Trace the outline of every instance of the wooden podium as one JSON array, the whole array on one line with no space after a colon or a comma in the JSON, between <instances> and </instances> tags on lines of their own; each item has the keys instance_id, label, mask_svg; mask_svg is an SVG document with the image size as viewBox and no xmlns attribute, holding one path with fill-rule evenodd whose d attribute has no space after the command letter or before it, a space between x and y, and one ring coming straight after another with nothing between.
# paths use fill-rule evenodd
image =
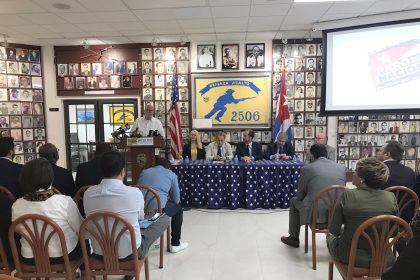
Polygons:
<instances>
[{"instance_id":1,"label":"wooden podium","mask_svg":"<svg viewBox=\"0 0 420 280\"><path fill-rule=\"evenodd\" d=\"M155 148L165 148L165 140L161 137L142 137L138 138L130 137L125 137L121 139L122 145L126 144L126 146L129 150L131 166L132 178L132 184L137 184L140 172L144 169L155 166Z\"/></svg>"}]
</instances>

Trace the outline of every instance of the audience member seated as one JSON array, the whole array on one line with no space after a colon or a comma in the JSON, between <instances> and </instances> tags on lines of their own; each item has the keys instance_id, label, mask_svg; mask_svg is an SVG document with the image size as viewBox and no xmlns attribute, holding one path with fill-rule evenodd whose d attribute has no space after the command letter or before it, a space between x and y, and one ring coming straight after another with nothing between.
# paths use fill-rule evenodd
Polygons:
<instances>
[{"instance_id":1,"label":"audience member seated","mask_svg":"<svg viewBox=\"0 0 420 280\"><path fill-rule=\"evenodd\" d=\"M326 134L324 133L318 133L315 138L315 142L316 144L325 145L326 147L328 156L327 157L328 159L333 161L336 162L336 149L331 146L327 144L328 138ZM307 163L307 164L311 163L314 159L309 151L308 151L305 156L305 163Z\"/></svg>"},{"instance_id":2,"label":"audience member seated","mask_svg":"<svg viewBox=\"0 0 420 280\"><path fill-rule=\"evenodd\" d=\"M179 205L180 201L180 192L177 175L171 171L171 163L166 158L158 158L156 162L156 166L143 170L139 176L138 183L149 186L151 188L157 191L161 202L161 206L165 209L165 213L171 218L171 252L176 253L187 248L189 243L185 242L180 242L181 234L181 229L183 221L183 211L181 206ZM152 205L152 207L157 208L157 205Z\"/></svg>"},{"instance_id":3,"label":"audience member seated","mask_svg":"<svg viewBox=\"0 0 420 280\"><path fill-rule=\"evenodd\" d=\"M418 210L410 223L414 235L412 239L408 240L408 243L404 244L403 249L401 245L398 251L399 255L397 259L392 268L385 272L382 276L381 280L415 280L420 279L420 217L420 210Z\"/></svg>"},{"instance_id":4,"label":"audience member seated","mask_svg":"<svg viewBox=\"0 0 420 280\"><path fill-rule=\"evenodd\" d=\"M276 142L271 144L268 148L267 151L267 158L270 159L293 159L295 155L295 150L293 146L290 142L287 141L287 134L284 132L280 132L277 137Z\"/></svg>"},{"instance_id":5,"label":"audience member seated","mask_svg":"<svg viewBox=\"0 0 420 280\"><path fill-rule=\"evenodd\" d=\"M389 141L380 148L377 154L378 159L382 161L388 167L389 171L389 177L382 189L393 186L405 186L411 189L415 188L415 175L414 171L410 168L400 163L400 162L404 157L404 149L400 142L394 141ZM400 215L406 222L410 222L414 214L413 207L406 207Z\"/></svg>"},{"instance_id":6,"label":"audience member seated","mask_svg":"<svg viewBox=\"0 0 420 280\"><path fill-rule=\"evenodd\" d=\"M254 135L255 135L254 131L250 130L247 130L243 131L243 142L238 143L236 149L236 156L237 154L239 160L247 162L249 162L263 159L262 149L261 145L258 143L253 141Z\"/></svg>"},{"instance_id":7,"label":"audience member seated","mask_svg":"<svg viewBox=\"0 0 420 280\"><path fill-rule=\"evenodd\" d=\"M299 244L300 226L311 223L311 209L315 198L321 190L330 185L345 185L346 179L346 174L345 167L327 159L327 148L323 145L315 144L310 148L310 152L315 160L311 163L302 167L296 197L292 198L290 202L289 215L289 237L281 236L281 241L286 244L293 247L298 248ZM318 223L327 223L327 209L319 207L318 211Z\"/></svg>"},{"instance_id":8,"label":"audience member seated","mask_svg":"<svg viewBox=\"0 0 420 280\"><path fill-rule=\"evenodd\" d=\"M203 147L201 140L201 138L197 130L191 130L190 133L190 141L184 145L182 153L182 157L185 159L187 156L189 159L196 160L205 159L206 157L206 153Z\"/></svg>"},{"instance_id":9,"label":"audience member seated","mask_svg":"<svg viewBox=\"0 0 420 280\"><path fill-rule=\"evenodd\" d=\"M14 139L10 137L0 137L0 185L6 188L14 195L16 199L21 197L22 193L19 185L18 180L22 165L13 162L12 160L14 156ZM11 204L9 200L5 201L5 197L0 200L0 211L1 215L0 224L0 235L2 243L8 259L12 262L12 257L8 239L8 230L10 226L11 222Z\"/></svg>"},{"instance_id":10,"label":"audience member seated","mask_svg":"<svg viewBox=\"0 0 420 280\"><path fill-rule=\"evenodd\" d=\"M206 148L206 158L209 160L230 160L233 158L233 154L232 149L230 144L225 141L225 137L226 135L223 131L219 131L216 136L216 141L213 142L209 144Z\"/></svg>"},{"instance_id":11,"label":"audience member seated","mask_svg":"<svg viewBox=\"0 0 420 280\"><path fill-rule=\"evenodd\" d=\"M134 227L139 258L143 259L147 254L150 246L156 239L160 237L165 230L169 225L170 221L169 217L165 214L158 219L146 229L140 230L139 220L144 219L144 198L141 191L137 188L127 186L122 182L125 175L125 159L117 152L109 152L102 155L100 162L103 178L99 185L93 186L86 190L83 201L85 212L87 216L99 211L108 211L116 213L125 218ZM124 259L131 256L131 241L129 233L125 232L119 244L118 257ZM102 251L97 241L92 241L93 252L98 255L102 255Z\"/></svg>"},{"instance_id":12,"label":"audience member seated","mask_svg":"<svg viewBox=\"0 0 420 280\"><path fill-rule=\"evenodd\" d=\"M102 173L100 162L101 161L101 157L104 153L112 151L112 146L106 143L99 143L96 147L95 155L93 159L87 162L82 163L78 165L77 169L76 178L76 191L84 186L89 185L96 185L100 183L103 178Z\"/></svg>"},{"instance_id":13,"label":"audience member seated","mask_svg":"<svg viewBox=\"0 0 420 280\"><path fill-rule=\"evenodd\" d=\"M72 198L68 196L60 194L55 194L51 188L54 180L54 174L50 163L45 158L39 158L28 162L24 165L20 174L19 180L23 193L23 197L17 200L12 207L12 222L25 214L38 214L49 218L59 226L63 231L65 237L70 260L73 260L82 257L78 234L82 218L76 205ZM62 252L61 246L58 239L53 238L50 242L49 250L49 254L52 263L63 263ZM31 248L25 239L21 238L21 252L23 262L34 264L34 256Z\"/></svg>"},{"instance_id":14,"label":"audience member seated","mask_svg":"<svg viewBox=\"0 0 420 280\"><path fill-rule=\"evenodd\" d=\"M53 169L54 175L53 187L57 188L62 194L73 197L75 193L75 185L73 177L71 171L61 167L57 166L56 164L59 158L58 150L54 144L50 143L46 143L39 148L39 156L48 160L51 164Z\"/></svg>"},{"instance_id":15,"label":"audience member seated","mask_svg":"<svg viewBox=\"0 0 420 280\"><path fill-rule=\"evenodd\" d=\"M351 243L353 235L357 228L365 221L370 218L380 215L398 215L398 207L396 199L393 193L381 190L388 179L389 175L389 171L387 166L376 158L366 158L360 160L357 164L352 183L357 188L345 190L337 204L329 228L330 234L327 235L327 244L330 254L334 259L347 264L349 259ZM358 244L358 248L355 262L355 266L360 267L369 267L370 261L371 248L366 239L361 238ZM394 254L391 252L387 260L388 265L391 265L394 260Z\"/></svg>"}]
</instances>

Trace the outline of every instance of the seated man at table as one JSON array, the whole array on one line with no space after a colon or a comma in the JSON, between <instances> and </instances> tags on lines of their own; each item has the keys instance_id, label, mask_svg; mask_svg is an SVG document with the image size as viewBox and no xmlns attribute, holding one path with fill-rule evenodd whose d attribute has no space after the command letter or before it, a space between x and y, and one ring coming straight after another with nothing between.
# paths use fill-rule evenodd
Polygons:
<instances>
[{"instance_id":1,"label":"seated man at table","mask_svg":"<svg viewBox=\"0 0 420 280\"><path fill-rule=\"evenodd\" d=\"M310 151L315 160L311 163L302 167L296 196L290 200L289 217L289 237L282 236L281 241L286 244L293 247L298 248L299 244L300 227L311 222L311 210L313 202L316 196L321 190L330 185L346 185L346 174L345 167L327 159L327 148L323 145L315 144L311 146ZM327 222L327 213L326 209L319 209L317 222L322 223Z\"/></svg>"},{"instance_id":2,"label":"seated man at table","mask_svg":"<svg viewBox=\"0 0 420 280\"><path fill-rule=\"evenodd\" d=\"M147 254L150 246L156 239L160 237L169 225L170 221L168 216L164 214L151 225L148 228L140 230L139 220L144 219L144 198L142 192L137 188L126 186L123 182L125 175L125 159L117 152L109 152L102 155L100 160L103 178L99 185L91 186L84 194L83 204L86 215L87 216L100 211L109 211L120 215L128 221L133 226L136 238L136 243L139 258L143 259ZM128 257L132 254L131 249L131 243L129 233L125 231L119 245L118 256L120 260ZM98 243L93 240L92 245L94 253L100 255L103 253Z\"/></svg>"},{"instance_id":3,"label":"seated man at table","mask_svg":"<svg viewBox=\"0 0 420 280\"><path fill-rule=\"evenodd\" d=\"M227 135L223 132L221 131L217 133L216 137L216 141L213 142L209 144L206 148L206 158L209 160L231 160L233 157L232 149L230 144L225 141L225 135Z\"/></svg>"},{"instance_id":4,"label":"seated man at table","mask_svg":"<svg viewBox=\"0 0 420 280\"><path fill-rule=\"evenodd\" d=\"M262 149L261 145L258 143L253 141L254 136L255 134L253 130L247 130L243 131L243 142L238 143L236 149L236 154L239 160L243 161L248 162L259 160L263 158Z\"/></svg>"},{"instance_id":5,"label":"seated man at table","mask_svg":"<svg viewBox=\"0 0 420 280\"><path fill-rule=\"evenodd\" d=\"M267 150L267 158L270 159L293 159L295 155L295 150L293 146L290 142L287 141L287 134L284 132L280 132L277 137L277 141L269 146Z\"/></svg>"},{"instance_id":6,"label":"seated man at table","mask_svg":"<svg viewBox=\"0 0 420 280\"><path fill-rule=\"evenodd\" d=\"M161 202L161 206L165 209L165 213L171 218L171 252L176 253L185 249L189 246L187 242L180 242L181 234L181 230L183 219L183 211L181 206L179 205L180 201L180 192L177 175L171 171L171 164L168 159L162 158L158 158L156 162L156 166L142 170L137 183L145 185L155 190L158 194ZM157 205L151 205L152 207L157 208Z\"/></svg>"}]
</instances>

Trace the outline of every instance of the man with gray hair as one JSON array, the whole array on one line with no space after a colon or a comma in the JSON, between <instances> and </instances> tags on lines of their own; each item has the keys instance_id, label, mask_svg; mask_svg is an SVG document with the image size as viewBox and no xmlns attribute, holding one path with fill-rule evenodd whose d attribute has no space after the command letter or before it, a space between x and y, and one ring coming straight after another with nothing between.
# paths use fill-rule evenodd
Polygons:
<instances>
[{"instance_id":1,"label":"man with gray hair","mask_svg":"<svg viewBox=\"0 0 420 280\"><path fill-rule=\"evenodd\" d=\"M327 144L328 138L326 134L324 133L317 133L315 139L316 144L324 145L326 147L327 153L327 159L331 160L335 162L336 160L336 149L331 146ZM305 163L308 164L314 161L314 159L312 155L309 151L309 150L306 152L305 159Z\"/></svg>"},{"instance_id":2,"label":"man with gray hair","mask_svg":"<svg viewBox=\"0 0 420 280\"><path fill-rule=\"evenodd\" d=\"M136 119L130 131L133 135L135 135L143 137L148 136L150 131L154 131L157 130L164 138L165 136L162 124L158 119L153 117L154 111L154 107L150 104L149 104L145 106L144 115L144 117L140 117Z\"/></svg>"},{"instance_id":3,"label":"man with gray hair","mask_svg":"<svg viewBox=\"0 0 420 280\"><path fill-rule=\"evenodd\" d=\"M219 131L216 136L216 141L213 142L209 144L206 148L206 159L209 160L230 160L233 158L233 154L232 149L230 144L225 141L225 133L221 131Z\"/></svg>"}]
</instances>

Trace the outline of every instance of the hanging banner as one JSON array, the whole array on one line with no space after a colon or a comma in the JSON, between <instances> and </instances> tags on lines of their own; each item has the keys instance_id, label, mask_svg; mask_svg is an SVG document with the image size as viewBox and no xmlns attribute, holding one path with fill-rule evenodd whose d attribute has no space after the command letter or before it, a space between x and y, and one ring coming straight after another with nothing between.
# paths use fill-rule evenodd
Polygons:
<instances>
[{"instance_id":1,"label":"hanging banner","mask_svg":"<svg viewBox=\"0 0 420 280\"><path fill-rule=\"evenodd\" d=\"M117 124L124 124L128 123L132 124L135 120L134 115L134 106L110 106L109 110L110 118L111 122Z\"/></svg>"},{"instance_id":2,"label":"hanging banner","mask_svg":"<svg viewBox=\"0 0 420 280\"><path fill-rule=\"evenodd\" d=\"M192 111L193 119L212 119L212 128L242 128L246 127L261 128L266 128L270 127L271 117L271 77L270 73L262 72L256 73L232 73L210 74L200 74L192 75Z\"/></svg>"}]
</instances>

